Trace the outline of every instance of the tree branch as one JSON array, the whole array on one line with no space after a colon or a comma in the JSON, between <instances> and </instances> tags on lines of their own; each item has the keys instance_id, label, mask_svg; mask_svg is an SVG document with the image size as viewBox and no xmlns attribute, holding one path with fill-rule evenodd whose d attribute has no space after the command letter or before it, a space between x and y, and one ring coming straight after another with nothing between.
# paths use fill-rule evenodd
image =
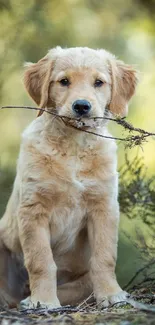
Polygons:
<instances>
[{"instance_id":1,"label":"tree branch","mask_svg":"<svg viewBox=\"0 0 155 325\"><path fill-rule=\"evenodd\" d=\"M65 125L86 133L92 134L99 137L117 140L127 142L127 146L131 147L130 148L134 145L140 145L145 141L147 137L154 136L155 136L155 133L149 132L144 130L140 128L135 127L130 123L124 120L123 118L97 117L87 118L90 120L94 121L94 122L98 120L105 120L112 121L123 127L124 129L129 131L130 132L135 132L139 133L138 135L134 135L128 136L125 138L107 136L91 131L84 129L85 125L83 123L81 118L72 118L62 115L61 116L56 113L52 111L52 112L46 109L36 107L26 106L2 106L1 109L12 108L20 108L32 110L32 109L38 111L45 112L54 116L60 119L64 122ZM74 121L81 122L81 126L80 127L69 124L69 121Z\"/></svg>"}]
</instances>

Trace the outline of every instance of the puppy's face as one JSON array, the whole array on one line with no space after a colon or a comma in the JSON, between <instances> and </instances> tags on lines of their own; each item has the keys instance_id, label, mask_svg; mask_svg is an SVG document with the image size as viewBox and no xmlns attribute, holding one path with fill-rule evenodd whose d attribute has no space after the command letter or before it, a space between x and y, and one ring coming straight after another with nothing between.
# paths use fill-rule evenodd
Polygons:
<instances>
[{"instance_id":1,"label":"puppy's face","mask_svg":"<svg viewBox=\"0 0 155 325\"><path fill-rule=\"evenodd\" d=\"M94 50L86 48L79 48L63 49L58 47L58 48L52 50L41 60L35 64L30 64L25 74L24 82L27 89L32 98L42 107L48 107L59 115L75 119L75 118L79 118L85 121L86 126L90 117L103 117L107 107L114 113L122 116L126 115L128 102L134 93L137 79L135 70L121 62L116 60L114 56L105 50Z\"/></svg>"},{"instance_id":2,"label":"puppy's face","mask_svg":"<svg viewBox=\"0 0 155 325\"><path fill-rule=\"evenodd\" d=\"M69 53L65 56L57 60L52 74L52 81L49 90L49 96L53 101L53 106L56 110L58 114L67 116L75 118L79 117L83 119L87 119L89 117L95 117L103 116L105 109L110 102L111 94L111 81L110 74L108 70L108 64L101 62L100 58L92 57L77 52L74 55ZM101 66L99 70L99 68L99 62ZM97 58L97 64L95 63ZM77 58L74 56L77 55Z\"/></svg>"}]
</instances>

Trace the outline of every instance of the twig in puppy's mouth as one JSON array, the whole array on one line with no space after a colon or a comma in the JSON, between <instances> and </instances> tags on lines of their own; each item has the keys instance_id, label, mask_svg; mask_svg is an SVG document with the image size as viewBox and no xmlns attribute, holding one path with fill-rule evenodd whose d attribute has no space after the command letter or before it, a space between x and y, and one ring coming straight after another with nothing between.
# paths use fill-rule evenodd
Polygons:
<instances>
[{"instance_id":1,"label":"twig in puppy's mouth","mask_svg":"<svg viewBox=\"0 0 155 325\"><path fill-rule=\"evenodd\" d=\"M130 132L137 132L140 134L138 135L134 135L128 136L125 138L106 136L89 130L88 131L86 123L84 126L85 121L84 123L81 118L77 118L69 117L62 115L61 116L54 112L52 112L46 109L42 108L27 106L2 106L1 109L12 108L21 108L45 112L54 116L62 120L65 124L67 126L71 127L80 131L94 135L99 137L117 140L122 141L124 141L128 143L128 147L130 147L130 148L135 145L140 145L145 141L147 137L154 136L155 136L155 133L149 132L144 130L140 128L135 127L122 118L102 117L89 117L86 119L90 120L93 120L94 122L98 120L103 120L112 121L123 127L124 129L129 131ZM80 124L81 121L81 125L80 127L73 125L70 123L68 123L72 121L76 121ZM66 123L65 119L66 120L68 121Z\"/></svg>"}]
</instances>

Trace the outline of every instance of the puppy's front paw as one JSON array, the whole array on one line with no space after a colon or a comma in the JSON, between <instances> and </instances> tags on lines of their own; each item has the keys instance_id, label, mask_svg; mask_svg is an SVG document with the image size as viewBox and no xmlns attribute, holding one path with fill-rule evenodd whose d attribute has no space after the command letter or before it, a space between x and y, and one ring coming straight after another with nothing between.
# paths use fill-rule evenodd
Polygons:
<instances>
[{"instance_id":1,"label":"puppy's front paw","mask_svg":"<svg viewBox=\"0 0 155 325\"><path fill-rule=\"evenodd\" d=\"M110 295L106 296L101 299L101 298L97 300L97 301L99 308L105 307L103 308L110 306L108 305L113 305L117 303L121 303L126 301L129 296L130 295L126 292L122 290L117 293L118 294Z\"/></svg>"},{"instance_id":2,"label":"puppy's front paw","mask_svg":"<svg viewBox=\"0 0 155 325\"><path fill-rule=\"evenodd\" d=\"M53 301L50 303L40 302L40 301L35 299L35 300L29 296L30 297L28 297L20 302L19 308L23 310L24 309L32 309L41 308L52 309L61 307L60 303L57 297L54 301Z\"/></svg>"}]
</instances>

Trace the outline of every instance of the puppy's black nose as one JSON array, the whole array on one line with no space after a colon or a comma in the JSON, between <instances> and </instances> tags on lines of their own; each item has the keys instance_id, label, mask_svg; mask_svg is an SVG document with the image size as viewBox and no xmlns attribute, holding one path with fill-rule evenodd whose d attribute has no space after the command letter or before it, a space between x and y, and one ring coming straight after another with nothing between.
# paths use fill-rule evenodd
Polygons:
<instances>
[{"instance_id":1,"label":"puppy's black nose","mask_svg":"<svg viewBox=\"0 0 155 325\"><path fill-rule=\"evenodd\" d=\"M77 100L73 103L72 107L73 111L80 116L85 115L89 112L91 108L91 104L86 100Z\"/></svg>"}]
</instances>

